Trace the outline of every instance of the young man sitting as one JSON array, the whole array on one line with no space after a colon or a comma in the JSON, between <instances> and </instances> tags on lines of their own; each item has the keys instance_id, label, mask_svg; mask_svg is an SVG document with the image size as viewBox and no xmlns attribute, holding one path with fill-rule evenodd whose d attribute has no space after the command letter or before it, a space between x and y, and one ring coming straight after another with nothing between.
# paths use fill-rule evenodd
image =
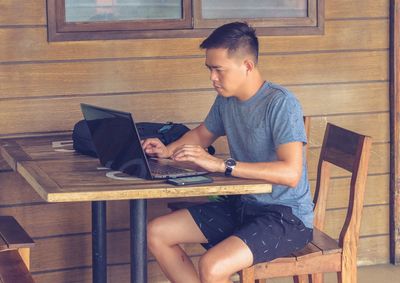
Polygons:
<instances>
[{"instance_id":1,"label":"young man sitting","mask_svg":"<svg viewBox=\"0 0 400 283\"><path fill-rule=\"evenodd\" d=\"M205 65L209 69L211 82L218 95L204 122L175 142L165 147L158 139L148 139L143 142L143 147L148 155L192 162L211 172L221 172L234 177L258 179L274 184L272 193L262 194L226 196L223 201L212 202L177 211L155 219L148 224L148 246L166 276L173 282L230 282L231 275L242 269L257 263L287 255L302 248L312 239L313 207L307 175L304 147L306 138L301 107L297 99L285 88L268 82L263 79L258 68L258 41L254 29L245 23L235 22L218 27L200 46L206 53ZM219 137L227 135L231 158L224 160L209 154L203 149L210 145ZM184 243L201 243L207 248L207 252L201 256L197 272L192 262L179 245Z\"/></svg>"}]
</instances>

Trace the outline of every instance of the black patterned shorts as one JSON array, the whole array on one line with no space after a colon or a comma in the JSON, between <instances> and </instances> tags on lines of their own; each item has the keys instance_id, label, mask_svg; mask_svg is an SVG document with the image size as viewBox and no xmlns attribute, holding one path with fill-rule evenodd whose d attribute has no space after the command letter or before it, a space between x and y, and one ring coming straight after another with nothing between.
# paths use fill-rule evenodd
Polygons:
<instances>
[{"instance_id":1,"label":"black patterned shorts","mask_svg":"<svg viewBox=\"0 0 400 283\"><path fill-rule=\"evenodd\" d=\"M208 243L202 245L207 249L209 249L228 237L233 235L239 237L249 248L253 255L253 264L272 260L278 257L286 256L295 251L302 249L306 244L312 240L312 229L305 227L302 221L292 214L292 208L281 205L266 205L258 206L242 203L239 196L230 196L221 201L216 201L194 206L188 209L196 223L207 239Z\"/></svg>"}]
</instances>

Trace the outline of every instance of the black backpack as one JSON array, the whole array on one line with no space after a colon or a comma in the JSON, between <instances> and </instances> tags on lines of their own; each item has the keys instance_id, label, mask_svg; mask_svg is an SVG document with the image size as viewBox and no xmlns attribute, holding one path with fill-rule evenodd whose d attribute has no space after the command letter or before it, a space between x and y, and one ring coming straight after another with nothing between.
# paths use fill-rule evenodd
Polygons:
<instances>
[{"instance_id":1,"label":"black backpack","mask_svg":"<svg viewBox=\"0 0 400 283\"><path fill-rule=\"evenodd\" d=\"M141 122L136 124L141 139L152 138L158 138L166 145L167 145L178 139L191 129L183 124L170 122L164 123ZM74 125L73 134L72 132L73 147L77 152L94 157L98 157L96 151L91 139L91 135L89 129L87 125L86 120L80 120ZM215 147L209 146L207 150L211 154L215 154Z\"/></svg>"}]
</instances>

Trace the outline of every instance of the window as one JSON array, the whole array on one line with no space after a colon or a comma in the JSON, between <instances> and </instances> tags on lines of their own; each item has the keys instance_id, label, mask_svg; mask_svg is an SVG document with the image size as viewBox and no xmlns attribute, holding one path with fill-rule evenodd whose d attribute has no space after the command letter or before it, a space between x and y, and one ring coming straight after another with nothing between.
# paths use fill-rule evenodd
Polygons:
<instances>
[{"instance_id":1,"label":"window","mask_svg":"<svg viewBox=\"0 0 400 283\"><path fill-rule=\"evenodd\" d=\"M238 20L248 22L256 27L259 35L276 34L321 34L323 27L323 0L188 0L47 0L49 39L51 41L95 39L142 38L182 37L202 37L209 34L210 30L225 23Z\"/></svg>"}]
</instances>

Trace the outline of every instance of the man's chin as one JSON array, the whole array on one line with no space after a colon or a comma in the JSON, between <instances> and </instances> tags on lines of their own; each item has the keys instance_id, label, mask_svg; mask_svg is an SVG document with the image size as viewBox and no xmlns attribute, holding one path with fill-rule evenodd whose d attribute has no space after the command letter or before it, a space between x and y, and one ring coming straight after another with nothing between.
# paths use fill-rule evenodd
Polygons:
<instances>
[{"instance_id":1,"label":"man's chin","mask_svg":"<svg viewBox=\"0 0 400 283\"><path fill-rule=\"evenodd\" d=\"M224 97L229 97L229 95L220 88L215 88L215 89L219 96L220 95Z\"/></svg>"},{"instance_id":2,"label":"man's chin","mask_svg":"<svg viewBox=\"0 0 400 283\"><path fill-rule=\"evenodd\" d=\"M227 97L232 97L233 95L226 92L217 92L218 94L219 95L223 97L229 98Z\"/></svg>"}]
</instances>

